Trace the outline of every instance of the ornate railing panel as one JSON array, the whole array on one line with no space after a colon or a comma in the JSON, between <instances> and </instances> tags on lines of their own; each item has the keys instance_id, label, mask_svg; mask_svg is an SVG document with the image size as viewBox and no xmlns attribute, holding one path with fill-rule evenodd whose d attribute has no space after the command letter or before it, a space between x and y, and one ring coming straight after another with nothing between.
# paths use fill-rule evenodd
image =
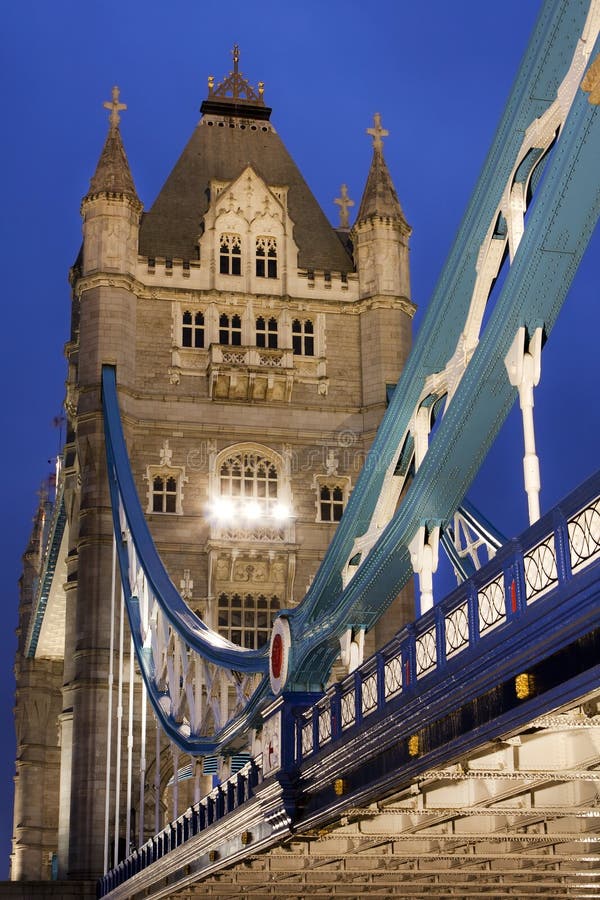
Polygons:
<instances>
[{"instance_id":1,"label":"ornate railing panel","mask_svg":"<svg viewBox=\"0 0 600 900\"><path fill-rule=\"evenodd\" d=\"M383 712L388 704L427 678L443 675L448 665L459 661L462 654L469 652L483 652L486 642L499 639L508 640L522 617L535 608L542 614L544 599L554 597L554 591L600 558L600 472L564 503L566 515L551 513L524 534L523 543L509 542L494 559L438 605L413 624L402 629L392 641L339 684L332 687L315 707L303 713L297 724L296 746L298 763L308 758L322 746L324 734L328 743L361 724L363 717ZM336 719L336 696L340 699L340 725ZM582 493L587 495L574 510L569 509ZM318 743L314 740L316 714Z\"/></svg>"}]
</instances>

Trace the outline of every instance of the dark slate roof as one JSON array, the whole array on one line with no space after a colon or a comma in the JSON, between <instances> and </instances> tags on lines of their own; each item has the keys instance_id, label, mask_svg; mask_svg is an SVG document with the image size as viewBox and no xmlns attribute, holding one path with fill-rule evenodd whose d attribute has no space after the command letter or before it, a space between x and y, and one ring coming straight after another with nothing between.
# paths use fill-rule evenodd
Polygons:
<instances>
[{"instance_id":1,"label":"dark slate roof","mask_svg":"<svg viewBox=\"0 0 600 900\"><path fill-rule=\"evenodd\" d=\"M356 220L356 224L373 216L386 217L406 221L388 169L380 149L375 147L369 173Z\"/></svg>"},{"instance_id":2,"label":"dark slate roof","mask_svg":"<svg viewBox=\"0 0 600 900\"><path fill-rule=\"evenodd\" d=\"M111 193L129 197L135 201L139 202L126 154L122 141L118 125L111 124L96 170L90 182L90 186L87 196L89 198L101 193Z\"/></svg>"},{"instance_id":3,"label":"dark slate roof","mask_svg":"<svg viewBox=\"0 0 600 900\"><path fill-rule=\"evenodd\" d=\"M293 237L299 247L299 267L345 272L353 270L353 262L322 211L280 138L263 119L215 117L208 115L201 120L149 212L143 216L140 231L140 253L145 256L197 259L197 243L203 217L209 205L208 189L211 178L233 182L249 164L268 185L288 186L288 212L295 225Z\"/></svg>"}]
</instances>

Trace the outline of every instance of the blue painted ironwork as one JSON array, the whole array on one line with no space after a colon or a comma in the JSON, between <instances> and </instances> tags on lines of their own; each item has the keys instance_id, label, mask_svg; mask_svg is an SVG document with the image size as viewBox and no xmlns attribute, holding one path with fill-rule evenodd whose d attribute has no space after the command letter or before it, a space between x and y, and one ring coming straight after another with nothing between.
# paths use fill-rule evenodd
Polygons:
<instances>
[{"instance_id":1,"label":"blue painted ironwork","mask_svg":"<svg viewBox=\"0 0 600 900\"><path fill-rule=\"evenodd\" d=\"M118 558L127 611L137 659L148 690L150 702L166 733L185 751L198 754L215 753L247 731L261 702L269 694L268 683L264 676L254 695L250 698L242 715L234 717L214 735L197 735L175 716L165 692L157 682L155 667L149 649L143 645L140 600L131 587L137 583L136 573L132 572L128 542L132 541L136 560L149 591L176 635L195 654L213 664L240 673L265 673L267 666L267 649L251 650L238 647L211 630L188 607L171 581L158 554L141 507L130 466L119 411L114 367L103 366L102 387L106 450L112 511Z\"/></svg>"},{"instance_id":2,"label":"blue painted ironwork","mask_svg":"<svg viewBox=\"0 0 600 900\"><path fill-rule=\"evenodd\" d=\"M469 308L478 250L492 219L527 125L549 105L571 57L577 37L574 20L581 24L589 4L558 2L545 5L483 172L413 349L326 557L301 605L287 613L292 637L289 687L317 687L324 684L338 649L338 638L349 626L370 628L412 575L409 544L421 524L433 526L447 524L465 494L517 395L507 379L504 361L518 328L523 325L532 333L539 326L549 335L600 213L600 113L579 89L550 159L516 256L482 337L424 459L397 512L344 591L340 574L351 552L355 538L367 531L387 470L403 444L428 374L443 370L457 344ZM542 94L535 88L543 81L549 90Z\"/></svg>"},{"instance_id":3,"label":"blue painted ironwork","mask_svg":"<svg viewBox=\"0 0 600 900\"><path fill-rule=\"evenodd\" d=\"M277 842L282 835L272 825L279 815L287 834L300 827L316 828L352 807L361 806L392 793L435 765L444 766L500 733L508 733L556 707L573 702L598 685L600 634L600 471L515 540L506 543L486 566L421 618L404 629L348 677L307 706L293 691L278 699L271 714L283 714L281 766L267 777L257 758L147 842L100 881L100 896L105 896L167 854L181 852L188 843L188 857L197 861L196 874L203 875L243 857L240 837L251 821L254 837L248 853ZM544 546L551 546L559 576L532 596L525 575L526 559ZM524 670L543 673L541 684L524 699L517 695L513 679ZM220 848L212 861L193 842L206 829L204 846ZM343 799L334 795L333 781L346 778L347 787ZM489 585L498 585L497 600L488 609ZM573 672L560 663L568 654ZM226 833L218 822L229 815ZM410 739L417 736L417 749L411 749ZM255 806L263 803L262 819Z\"/></svg>"},{"instance_id":4,"label":"blue painted ironwork","mask_svg":"<svg viewBox=\"0 0 600 900\"><path fill-rule=\"evenodd\" d=\"M413 573L408 546L421 525L431 528L446 524L455 512L516 396L504 369L504 360L518 327L551 329L600 212L600 113L579 90L549 160L539 146L523 147L523 135L551 106L570 65L589 7L589 0L548 0L542 11L488 158L411 354L329 550L302 604L281 614L289 620L291 635L287 689L320 690L339 651L339 638L349 627L370 629ZM479 248L500 216L499 205L507 184L518 182L533 188L541 159L547 159L545 173L512 266L483 335L399 509L369 552L353 552L355 541L368 531L389 467L409 471L411 450L410 422L419 406L428 401L424 391L428 375L443 371L456 348L471 307ZM126 517L139 562L166 619L189 648L211 663L242 672L265 672L266 652L239 649L207 629L187 607L168 577L154 547L131 476L119 418L114 371L106 368L103 375L104 406L114 522L117 535L121 535L121 513ZM245 711L216 742L195 735L194 750L173 717L165 716L147 652L137 641L138 661L150 687L150 698L169 736L194 753L238 736L250 726L269 693L264 679ZM128 612L134 633L139 633L139 599L129 590L128 553L118 540L119 561L128 599ZM498 626L497 591L492 584L486 594L482 631ZM429 671L437 666L440 657L432 654L433 633L420 639L419 652ZM352 555L356 561L352 580L342 589L342 571ZM508 229L497 230L496 238L506 243ZM534 561L530 568L543 568L543 560ZM452 627L460 633L458 618Z\"/></svg>"},{"instance_id":5,"label":"blue painted ironwork","mask_svg":"<svg viewBox=\"0 0 600 900\"><path fill-rule=\"evenodd\" d=\"M506 537L502 536L498 530L465 498L456 511L470 531L478 538L482 540L489 549L495 552L507 541ZM442 534L440 541L459 579L464 580L474 574L477 567L468 554L462 555L454 542L454 528L448 525Z\"/></svg>"}]
</instances>

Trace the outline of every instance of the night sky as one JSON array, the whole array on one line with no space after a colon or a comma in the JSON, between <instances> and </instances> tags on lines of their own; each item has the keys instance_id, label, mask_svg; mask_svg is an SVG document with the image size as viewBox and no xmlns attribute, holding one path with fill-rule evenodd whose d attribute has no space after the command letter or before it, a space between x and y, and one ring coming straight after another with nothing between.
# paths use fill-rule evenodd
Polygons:
<instances>
[{"instance_id":1,"label":"night sky","mask_svg":"<svg viewBox=\"0 0 600 900\"><path fill-rule=\"evenodd\" d=\"M0 145L4 213L2 219L3 372L2 435L8 468L4 470L5 512L2 524L2 599L5 625L0 631L0 734L0 878L8 877L15 745L12 728L14 631L17 620L17 581L41 482L51 470L62 437L52 421L61 413L66 372L63 350L69 327L68 271L77 254L81 237L79 210L109 127L103 104L117 83L128 109L122 116L121 129L139 197L148 209L197 123L210 73L219 81L232 68L230 50L236 41L241 47L240 69L253 85L262 80L273 123L331 222L339 222L333 201L344 181L358 207L371 159L371 139L364 133L378 111L389 134L383 151L412 231L411 252L413 299L423 313L482 165L541 3L537 0L503 0L501 7L476 0L413 2L409 0L345 0L212 4L188 0L106 0L102 2L23 0L3 7L1 62L4 138ZM600 317L597 262L600 240L596 232L542 359L542 380L535 397L535 415L542 476L542 512L596 469L600 416L596 393ZM527 525L527 505L522 489L522 443L520 416L514 409L469 496L505 535L517 534Z\"/></svg>"}]
</instances>

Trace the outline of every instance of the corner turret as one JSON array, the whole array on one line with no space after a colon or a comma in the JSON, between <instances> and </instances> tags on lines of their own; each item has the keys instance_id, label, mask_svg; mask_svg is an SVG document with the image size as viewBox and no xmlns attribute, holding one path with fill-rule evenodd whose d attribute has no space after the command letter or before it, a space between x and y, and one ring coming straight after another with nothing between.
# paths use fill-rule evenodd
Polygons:
<instances>
[{"instance_id":1,"label":"corner turret","mask_svg":"<svg viewBox=\"0 0 600 900\"><path fill-rule=\"evenodd\" d=\"M383 138L390 133L382 127L380 113L374 115L374 126L365 131L373 137L373 155L369 173L352 233L359 279L361 297L370 297L383 294L396 296L410 301L410 281L408 251L408 241L411 229L406 220L383 155Z\"/></svg>"},{"instance_id":2,"label":"corner turret","mask_svg":"<svg viewBox=\"0 0 600 900\"><path fill-rule=\"evenodd\" d=\"M381 115L375 114L373 127L366 130L373 139L373 155L370 169L356 220L350 232L359 282L359 294L364 310L361 315L361 339L363 390L363 402L367 408L379 408L386 403L385 388L395 384L404 365L411 343L411 320L415 310L410 298L410 282L408 241L411 230L405 218L383 156L383 138L389 134L381 125ZM343 192L341 202L349 203Z\"/></svg>"},{"instance_id":3,"label":"corner turret","mask_svg":"<svg viewBox=\"0 0 600 900\"><path fill-rule=\"evenodd\" d=\"M137 258L139 227L142 205L137 194L119 129L120 111L126 109L126 105L119 102L119 89L115 86L112 91L112 100L104 103L104 107L110 110L108 134L87 194L83 199L81 208L84 235L82 275L97 271L109 271L134 274Z\"/></svg>"}]
</instances>

